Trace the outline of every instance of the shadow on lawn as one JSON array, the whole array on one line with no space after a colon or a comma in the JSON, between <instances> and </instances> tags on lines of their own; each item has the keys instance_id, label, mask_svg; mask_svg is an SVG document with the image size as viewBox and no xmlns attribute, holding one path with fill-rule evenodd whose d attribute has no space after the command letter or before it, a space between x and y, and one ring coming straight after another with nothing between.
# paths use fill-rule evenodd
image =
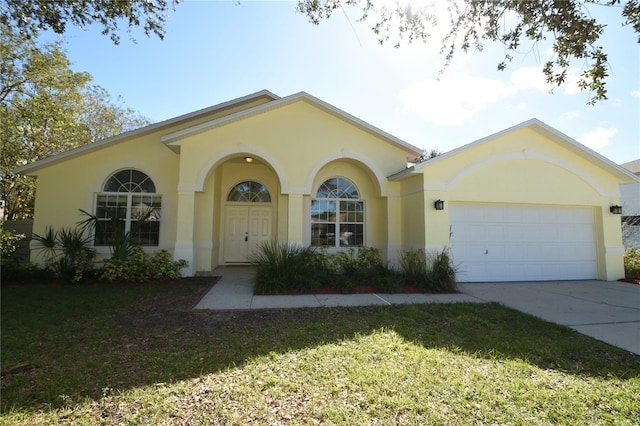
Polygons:
<instances>
[{"instance_id":1,"label":"shadow on lawn","mask_svg":"<svg viewBox=\"0 0 640 426\"><path fill-rule=\"evenodd\" d=\"M3 287L2 308L2 411L62 406L86 398L98 399L107 393L157 383L170 383L241 365L250 359L273 352L281 353L349 339L358 334L366 335L383 328L392 329L406 340L423 346L490 359L520 359L544 369L554 369L581 376L614 377L624 379L640 376L640 357L582 335L566 327L558 326L496 304L414 305L376 307L299 309L219 313L189 310L209 287L212 279L185 279L177 282L148 285L20 286Z\"/></svg>"}]
</instances>

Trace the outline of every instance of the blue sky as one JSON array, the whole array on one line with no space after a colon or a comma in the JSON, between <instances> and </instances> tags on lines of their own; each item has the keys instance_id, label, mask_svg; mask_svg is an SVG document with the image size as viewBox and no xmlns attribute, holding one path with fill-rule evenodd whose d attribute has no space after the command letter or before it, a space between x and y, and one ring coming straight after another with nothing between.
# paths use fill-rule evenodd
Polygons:
<instances>
[{"instance_id":1,"label":"blue sky","mask_svg":"<svg viewBox=\"0 0 640 426\"><path fill-rule=\"evenodd\" d=\"M69 27L62 39L73 69L90 73L96 83L123 100L124 105L157 122L264 89L283 97L303 90L418 147L447 151L535 117L617 163L624 163L640 157L640 48L632 28L621 26L620 8L588 7L593 16L609 24L602 42L610 59L609 100L588 107L589 93L577 91L573 79L550 94L539 69L548 56L548 44L523 46L523 52L502 72L495 70L504 50L498 45L487 45L483 53L459 53L438 81L445 58L438 54L439 42L404 44L397 50L392 44L380 46L369 22L358 23L358 9L337 10L331 18L315 27L296 11L296 1L242 1L239 5L230 1L187 1L177 5L166 21L166 38L147 37L140 31L133 31L134 42L122 31L120 45L115 45L94 26L85 30ZM576 64L570 75L579 75L582 64ZM50 40L55 36L46 33L43 38Z\"/></svg>"}]
</instances>

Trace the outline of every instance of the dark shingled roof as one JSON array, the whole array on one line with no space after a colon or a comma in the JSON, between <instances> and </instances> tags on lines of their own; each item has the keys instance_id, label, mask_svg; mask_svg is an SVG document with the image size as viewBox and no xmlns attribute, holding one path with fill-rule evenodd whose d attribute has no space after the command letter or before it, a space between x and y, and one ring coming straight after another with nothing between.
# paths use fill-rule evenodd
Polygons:
<instances>
[{"instance_id":1,"label":"dark shingled roof","mask_svg":"<svg viewBox=\"0 0 640 426\"><path fill-rule=\"evenodd\" d=\"M635 174L638 175L640 174L640 159L638 159L633 161L622 164L620 166Z\"/></svg>"}]
</instances>

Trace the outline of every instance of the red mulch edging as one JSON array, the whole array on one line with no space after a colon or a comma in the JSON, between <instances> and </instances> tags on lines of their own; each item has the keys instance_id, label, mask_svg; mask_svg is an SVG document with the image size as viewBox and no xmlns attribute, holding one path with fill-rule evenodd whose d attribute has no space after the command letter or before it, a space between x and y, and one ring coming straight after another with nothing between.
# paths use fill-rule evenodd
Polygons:
<instances>
[{"instance_id":1,"label":"red mulch edging","mask_svg":"<svg viewBox=\"0 0 640 426\"><path fill-rule=\"evenodd\" d=\"M312 291L303 291L292 289L288 289L278 293L263 293L254 290L254 295L302 295L325 294L369 294L378 293L382 294L383 292L372 286L366 285L361 285L354 288L354 291L346 292L339 291L335 286L324 286ZM460 292L455 290L434 292L426 291L414 286L405 285L398 291L393 293L412 294L420 294L418 293L427 294L455 294Z\"/></svg>"},{"instance_id":2,"label":"red mulch edging","mask_svg":"<svg viewBox=\"0 0 640 426\"><path fill-rule=\"evenodd\" d=\"M622 282L630 283L635 284L636 284L640 285L640 279L620 279L617 281Z\"/></svg>"}]
</instances>

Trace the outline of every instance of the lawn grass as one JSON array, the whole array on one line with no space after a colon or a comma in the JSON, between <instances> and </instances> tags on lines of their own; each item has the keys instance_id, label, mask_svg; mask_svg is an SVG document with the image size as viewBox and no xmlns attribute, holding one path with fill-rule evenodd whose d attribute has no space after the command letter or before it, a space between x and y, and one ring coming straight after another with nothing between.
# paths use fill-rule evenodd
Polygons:
<instances>
[{"instance_id":1,"label":"lawn grass","mask_svg":"<svg viewBox=\"0 0 640 426\"><path fill-rule=\"evenodd\" d=\"M80 286L33 285L2 287L2 424L333 424L640 424L640 357L558 326L495 304L416 305L348 308L327 308L217 313L189 310L211 283L204 279L186 279L173 282L139 285L100 284Z\"/></svg>"}]
</instances>

